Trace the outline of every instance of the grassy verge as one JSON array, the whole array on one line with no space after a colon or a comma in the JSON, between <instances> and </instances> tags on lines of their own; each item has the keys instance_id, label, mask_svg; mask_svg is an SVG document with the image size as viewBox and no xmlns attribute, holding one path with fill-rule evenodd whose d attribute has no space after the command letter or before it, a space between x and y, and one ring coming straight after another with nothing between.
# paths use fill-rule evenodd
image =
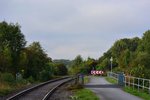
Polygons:
<instances>
[{"instance_id":1,"label":"grassy verge","mask_svg":"<svg viewBox=\"0 0 150 100\"><path fill-rule=\"evenodd\" d=\"M10 84L10 83L1 82L0 85L0 96L5 96L10 93L12 93L12 92L22 88L26 86L27 86L27 82L26 84L24 83L14 83Z\"/></svg>"},{"instance_id":2,"label":"grassy verge","mask_svg":"<svg viewBox=\"0 0 150 100\"><path fill-rule=\"evenodd\" d=\"M136 96L137 96L145 100L150 100L150 95L142 91L138 91L137 89L133 89L132 87L124 87L123 89L124 91ZM118 82L114 79L109 77L104 78L109 82L115 84Z\"/></svg>"},{"instance_id":3,"label":"grassy verge","mask_svg":"<svg viewBox=\"0 0 150 100\"><path fill-rule=\"evenodd\" d=\"M88 83L89 82L89 78L90 77L86 76L84 78L84 83Z\"/></svg>"},{"instance_id":4,"label":"grassy verge","mask_svg":"<svg viewBox=\"0 0 150 100\"><path fill-rule=\"evenodd\" d=\"M113 84L117 84L117 80L114 79L109 77L104 78L109 82Z\"/></svg>"},{"instance_id":5,"label":"grassy verge","mask_svg":"<svg viewBox=\"0 0 150 100\"><path fill-rule=\"evenodd\" d=\"M86 89L80 84L75 84L77 85L73 84L75 85L69 86L71 87L67 88L73 92L73 96L69 97L72 99L70 100L99 100L99 98L95 95L97 94L94 94L91 90L87 89ZM86 76L84 78L84 83L88 83L89 82L89 78L90 77Z\"/></svg>"},{"instance_id":6,"label":"grassy verge","mask_svg":"<svg viewBox=\"0 0 150 100\"><path fill-rule=\"evenodd\" d=\"M10 88L10 85L2 83L0 83L0 96L4 96L8 94L9 93L14 90L11 86Z\"/></svg>"},{"instance_id":7,"label":"grassy verge","mask_svg":"<svg viewBox=\"0 0 150 100\"><path fill-rule=\"evenodd\" d=\"M75 90L74 96L71 97L71 100L99 100L99 99L93 92L88 89L77 89L79 90Z\"/></svg>"},{"instance_id":8,"label":"grassy verge","mask_svg":"<svg viewBox=\"0 0 150 100\"><path fill-rule=\"evenodd\" d=\"M15 91L17 91L24 88L28 87L30 85L37 84L41 82L42 81L36 81L31 77L30 77L27 79L21 79L17 80L9 73L8 73L4 74L6 73L2 74L0 72L0 97L6 96L7 95ZM60 76L59 76L55 76L51 79L60 78ZM2 76L3 74L3 78Z\"/></svg>"},{"instance_id":9,"label":"grassy verge","mask_svg":"<svg viewBox=\"0 0 150 100\"><path fill-rule=\"evenodd\" d=\"M129 93L142 98L145 100L150 100L150 95L142 91L138 91L137 89L134 89L130 87L125 87L123 90Z\"/></svg>"}]
</instances>

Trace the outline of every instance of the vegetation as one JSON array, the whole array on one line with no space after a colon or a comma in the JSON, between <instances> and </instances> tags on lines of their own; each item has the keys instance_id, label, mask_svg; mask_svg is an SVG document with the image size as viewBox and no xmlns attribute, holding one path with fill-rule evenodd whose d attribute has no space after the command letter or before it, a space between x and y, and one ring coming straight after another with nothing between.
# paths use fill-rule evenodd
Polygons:
<instances>
[{"instance_id":1,"label":"vegetation","mask_svg":"<svg viewBox=\"0 0 150 100\"><path fill-rule=\"evenodd\" d=\"M27 40L26 42L25 37L21 31L20 26L19 24L8 23L4 21L2 22L0 22L0 95L4 95L16 89L31 83L38 81L46 81L51 79L56 76L60 76L67 75L68 73L68 71L66 65L62 63L54 62L52 60L47 54L40 44L39 42L34 42L28 46L26 46Z\"/></svg>"},{"instance_id":2,"label":"vegetation","mask_svg":"<svg viewBox=\"0 0 150 100\"><path fill-rule=\"evenodd\" d=\"M133 87L129 87L127 86L123 88L124 91L134 95L140 97L145 100L149 100L150 99L150 95L144 91L142 90L138 91L138 89L134 88L133 90ZM104 78L109 82L113 84L116 84L118 82L114 79L109 77Z\"/></svg>"},{"instance_id":3,"label":"vegetation","mask_svg":"<svg viewBox=\"0 0 150 100\"><path fill-rule=\"evenodd\" d=\"M119 71L123 72L128 75L136 76L137 77L150 78L150 44L150 30L149 30L144 33L142 38L135 37L130 39L126 38L125 39L121 39L115 42L114 45L97 60L94 59L89 57L85 60L79 55L75 57L76 58L72 61L62 59L60 60L52 60L52 58L50 58L42 47L40 43L41 42L34 42L27 46L26 45L27 42L24 35L21 31L21 28L19 24L8 23L4 21L0 23L0 91L3 91L3 89L6 89L6 91L10 91L14 89L10 87L20 86L17 84L28 84L32 83L36 81L46 81L53 78L57 76L61 76L69 74L73 74L74 75L79 74L83 74L87 75L90 74L91 70L102 70L106 71L110 70L110 58L113 57L113 71L117 72Z\"/></svg>"},{"instance_id":4,"label":"vegetation","mask_svg":"<svg viewBox=\"0 0 150 100\"><path fill-rule=\"evenodd\" d=\"M80 73L85 74L90 74L91 70L96 69L97 61L96 60L89 57L88 59L84 61L82 57L80 55L76 56L76 57L72 62L70 65L69 70L70 74L80 74L78 73L82 74Z\"/></svg>"},{"instance_id":5,"label":"vegetation","mask_svg":"<svg viewBox=\"0 0 150 100\"><path fill-rule=\"evenodd\" d=\"M109 77L104 78L109 82L115 84L119 83L117 81L117 80L114 79Z\"/></svg>"},{"instance_id":6,"label":"vegetation","mask_svg":"<svg viewBox=\"0 0 150 100\"><path fill-rule=\"evenodd\" d=\"M134 37L136 38L126 39L128 38L117 40L114 44L103 56L99 58L98 64L98 68L96 69L110 70L110 61L111 55L113 58L113 71L119 72L117 71L123 72L128 75L130 75L138 77L146 78L150 78L150 74L147 73L150 73L150 39L150 30L149 30L144 33L142 38ZM139 72L140 70L140 74Z\"/></svg>"},{"instance_id":7,"label":"vegetation","mask_svg":"<svg viewBox=\"0 0 150 100\"><path fill-rule=\"evenodd\" d=\"M94 59L89 57L88 59L84 60L83 59L80 55L76 56L76 57L69 65L69 73L72 74L90 74L90 71L93 70L102 70L105 72L106 72L111 69L110 64L110 58L113 57L113 62L112 64L114 73L115 72L123 72L127 75L150 79L150 57L150 30L149 30L144 33L142 38L137 37L131 38L126 38L118 40L114 43L110 49L106 52L97 60Z\"/></svg>"},{"instance_id":8,"label":"vegetation","mask_svg":"<svg viewBox=\"0 0 150 100\"><path fill-rule=\"evenodd\" d=\"M141 91L136 90L138 89L134 89L130 87L125 87L124 90L125 91L136 96L140 97L145 100L149 100L150 99L150 95L146 93L141 90Z\"/></svg>"},{"instance_id":9,"label":"vegetation","mask_svg":"<svg viewBox=\"0 0 150 100\"><path fill-rule=\"evenodd\" d=\"M85 76L84 78L84 82L85 84L89 82L90 81L88 76Z\"/></svg>"},{"instance_id":10,"label":"vegetation","mask_svg":"<svg viewBox=\"0 0 150 100\"><path fill-rule=\"evenodd\" d=\"M71 64L71 60L61 59L56 59L52 61L55 63L62 63L67 66L69 66Z\"/></svg>"},{"instance_id":11,"label":"vegetation","mask_svg":"<svg viewBox=\"0 0 150 100\"><path fill-rule=\"evenodd\" d=\"M71 97L72 99L73 100L99 100L99 98L91 91L87 89L80 89L75 91L75 95Z\"/></svg>"}]
</instances>

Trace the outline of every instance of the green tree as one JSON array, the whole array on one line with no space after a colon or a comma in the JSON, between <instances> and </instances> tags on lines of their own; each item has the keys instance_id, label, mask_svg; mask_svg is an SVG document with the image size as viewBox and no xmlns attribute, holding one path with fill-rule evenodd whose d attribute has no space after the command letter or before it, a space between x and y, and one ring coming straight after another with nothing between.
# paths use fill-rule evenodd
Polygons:
<instances>
[{"instance_id":1,"label":"green tree","mask_svg":"<svg viewBox=\"0 0 150 100\"><path fill-rule=\"evenodd\" d=\"M76 57L73 61L74 65L78 66L79 67L83 62L83 57L82 59L81 55L80 55L76 56Z\"/></svg>"},{"instance_id":2,"label":"green tree","mask_svg":"<svg viewBox=\"0 0 150 100\"><path fill-rule=\"evenodd\" d=\"M63 76L63 75L67 75L68 74L68 70L64 64L60 63L55 63L54 65L55 69L54 67L55 71L54 69L54 75Z\"/></svg>"},{"instance_id":3,"label":"green tree","mask_svg":"<svg viewBox=\"0 0 150 100\"><path fill-rule=\"evenodd\" d=\"M72 62L70 66L70 70L69 68L71 74L77 74L81 72L81 66L83 63L83 58L79 55L77 56L76 56L74 60Z\"/></svg>"},{"instance_id":4,"label":"green tree","mask_svg":"<svg viewBox=\"0 0 150 100\"><path fill-rule=\"evenodd\" d=\"M8 23L4 21L0 23L0 56L3 52L4 53L5 50L10 53L10 57L7 58L10 58L12 61L11 68L8 69L11 70L12 73L17 73L18 71L18 66L19 68L18 64L20 59L20 54L21 50L25 47L26 42L24 36L21 31L20 28L21 27L17 24L13 24L13 23L8 24Z\"/></svg>"},{"instance_id":5,"label":"green tree","mask_svg":"<svg viewBox=\"0 0 150 100\"><path fill-rule=\"evenodd\" d=\"M33 42L32 44L27 47L25 53L26 51L27 60L27 64L25 68L25 77L29 77L31 76L35 79L37 80L39 78L39 74L47 65L47 63L51 62L51 57L50 59L44 51L39 42Z\"/></svg>"},{"instance_id":6,"label":"green tree","mask_svg":"<svg viewBox=\"0 0 150 100\"><path fill-rule=\"evenodd\" d=\"M150 30L149 30L145 32L143 38L142 39L142 43L144 47L144 50L149 53L150 53Z\"/></svg>"},{"instance_id":7,"label":"green tree","mask_svg":"<svg viewBox=\"0 0 150 100\"><path fill-rule=\"evenodd\" d=\"M51 63L48 63L46 67L40 72L40 80L43 81L47 81L51 79L54 73L54 71L52 67L53 67Z\"/></svg>"}]
</instances>

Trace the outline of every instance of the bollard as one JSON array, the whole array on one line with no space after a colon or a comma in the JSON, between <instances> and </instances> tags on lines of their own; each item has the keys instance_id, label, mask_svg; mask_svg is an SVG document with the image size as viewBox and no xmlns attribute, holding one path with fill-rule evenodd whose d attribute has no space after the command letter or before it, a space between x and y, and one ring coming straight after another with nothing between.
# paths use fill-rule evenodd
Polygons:
<instances>
[{"instance_id":1,"label":"bollard","mask_svg":"<svg viewBox=\"0 0 150 100\"><path fill-rule=\"evenodd\" d=\"M81 75L82 83L83 86L84 84L84 75Z\"/></svg>"},{"instance_id":2,"label":"bollard","mask_svg":"<svg viewBox=\"0 0 150 100\"><path fill-rule=\"evenodd\" d=\"M118 76L118 85L123 86L125 85L124 82L125 77L123 73L119 73Z\"/></svg>"}]
</instances>

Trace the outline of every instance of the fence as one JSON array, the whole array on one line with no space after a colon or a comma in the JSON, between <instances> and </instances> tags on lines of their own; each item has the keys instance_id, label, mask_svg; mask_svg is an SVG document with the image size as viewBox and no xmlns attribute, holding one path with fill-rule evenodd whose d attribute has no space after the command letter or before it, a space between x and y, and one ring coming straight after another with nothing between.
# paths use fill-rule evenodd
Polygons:
<instances>
[{"instance_id":1,"label":"fence","mask_svg":"<svg viewBox=\"0 0 150 100\"><path fill-rule=\"evenodd\" d=\"M139 78L137 77L129 76L125 76L125 73L124 76L123 82L125 87L128 86L133 87L134 90L134 88L138 89L138 91L142 89L144 91L148 91L150 95L150 79ZM108 71L107 76L113 78L119 82L118 79L119 81L119 74L113 73L114 72L109 72Z\"/></svg>"},{"instance_id":2,"label":"fence","mask_svg":"<svg viewBox=\"0 0 150 100\"><path fill-rule=\"evenodd\" d=\"M118 74L110 72L109 73L108 71L107 76L113 78L118 81Z\"/></svg>"}]
</instances>

